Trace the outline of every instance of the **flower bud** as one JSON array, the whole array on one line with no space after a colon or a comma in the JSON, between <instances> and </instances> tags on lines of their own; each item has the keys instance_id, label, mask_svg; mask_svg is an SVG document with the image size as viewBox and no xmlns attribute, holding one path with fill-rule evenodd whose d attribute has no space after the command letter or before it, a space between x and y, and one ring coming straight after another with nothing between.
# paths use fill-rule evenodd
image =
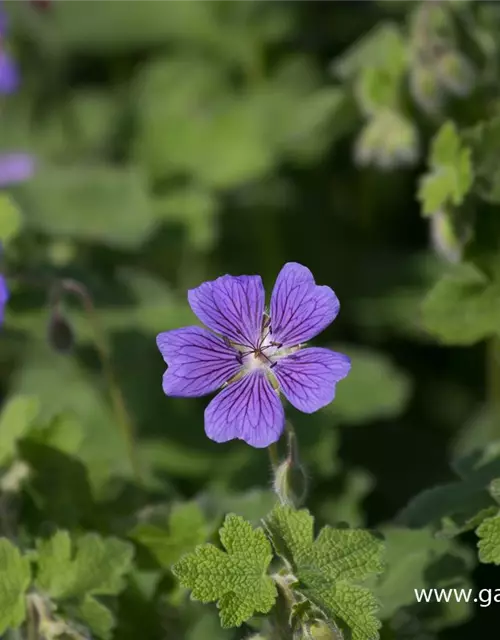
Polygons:
<instances>
[{"instance_id":1,"label":"flower bud","mask_svg":"<svg viewBox=\"0 0 500 640\"><path fill-rule=\"evenodd\" d=\"M55 350L62 353L66 353L71 350L74 344L74 333L69 321L58 308L54 308L49 320L48 331L48 342Z\"/></svg>"},{"instance_id":2,"label":"flower bud","mask_svg":"<svg viewBox=\"0 0 500 640\"><path fill-rule=\"evenodd\" d=\"M288 456L279 466L276 470L273 483L274 490L282 504L297 507L302 503L305 497L307 489L307 481L305 473L301 465Z\"/></svg>"},{"instance_id":3,"label":"flower bud","mask_svg":"<svg viewBox=\"0 0 500 640\"><path fill-rule=\"evenodd\" d=\"M343 635L340 629L332 623L321 620L316 620L312 622L306 622L303 627L302 632L301 640L343 640Z\"/></svg>"}]
</instances>

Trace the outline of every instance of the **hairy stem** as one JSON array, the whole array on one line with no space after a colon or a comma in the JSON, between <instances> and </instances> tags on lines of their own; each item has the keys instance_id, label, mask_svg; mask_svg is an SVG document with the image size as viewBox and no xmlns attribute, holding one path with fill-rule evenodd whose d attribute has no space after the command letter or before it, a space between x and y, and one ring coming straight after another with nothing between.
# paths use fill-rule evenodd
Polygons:
<instances>
[{"instance_id":1,"label":"hairy stem","mask_svg":"<svg viewBox=\"0 0 500 640\"><path fill-rule=\"evenodd\" d=\"M27 609L26 632L26 640L38 640L37 619L37 612L36 607L31 599L28 599L27 604Z\"/></svg>"},{"instance_id":2,"label":"hairy stem","mask_svg":"<svg viewBox=\"0 0 500 640\"><path fill-rule=\"evenodd\" d=\"M276 443L272 443L268 448L268 452L273 472L274 471L278 468L279 464L279 457L278 448Z\"/></svg>"}]
</instances>

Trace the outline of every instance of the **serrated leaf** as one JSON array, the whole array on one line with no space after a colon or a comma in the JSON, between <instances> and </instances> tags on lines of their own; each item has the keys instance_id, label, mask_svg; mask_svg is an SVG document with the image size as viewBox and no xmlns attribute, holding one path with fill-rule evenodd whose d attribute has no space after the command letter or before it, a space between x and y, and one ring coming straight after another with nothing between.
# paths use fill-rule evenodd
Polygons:
<instances>
[{"instance_id":1,"label":"serrated leaf","mask_svg":"<svg viewBox=\"0 0 500 640\"><path fill-rule=\"evenodd\" d=\"M289 508L275 507L271 513L265 520L265 524L273 542L277 553L290 563L295 568L308 556L314 541L314 519L307 509L295 510Z\"/></svg>"},{"instance_id":2,"label":"serrated leaf","mask_svg":"<svg viewBox=\"0 0 500 640\"><path fill-rule=\"evenodd\" d=\"M322 610L331 619L341 621L342 625L347 626L353 640L372 640L377 637L380 624L375 615L378 605L375 597L367 588L353 583L364 581L368 577L380 573L383 568L382 559L383 543L368 531L355 529L334 529L326 526L321 530L317 538L313 542L313 518L307 510L296 511L288 507L278 505L266 520L266 524L278 554L283 556L291 565L298 582L294 588Z\"/></svg>"},{"instance_id":3,"label":"serrated leaf","mask_svg":"<svg viewBox=\"0 0 500 640\"><path fill-rule=\"evenodd\" d=\"M87 596L76 608L74 612L74 616L93 632L97 637L107 640L112 637L112 631L115 625L115 620L110 610L91 596Z\"/></svg>"},{"instance_id":4,"label":"serrated leaf","mask_svg":"<svg viewBox=\"0 0 500 640\"><path fill-rule=\"evenodd\" d=\"M56 599L82 598L90 594L114 595L120 592L124 585L124 575L129 571L133 556L133 549L131 545L116 538L103 538L95 534L87 534L79 538L74 545L67 531L57 531L51 539L37 541L37 557L38 571L36 584L38 588Z\"/></svg>"},{"instance_id":5,"label":"serrated leaf","mask_svg":"<svg viewBox=\"0 0 500 640\"><path fill-rule=\"evenodd\" d=\"M463 203L473 184L473 171L470 148L462 145L461 140L454 124L450 120L441 127L433 141L430 156L430 172L422 178L418 193L418 197L422 204L423 215L432 215L447 206L452 205L456 207Z\"/></svg>"},{"instance_id":6,"label":"serrated leaf","mask_svg":"<svg viewBox=\"0 0 500 640\"><path fill-rule=\"evenodd\" d=\"M343 624L349 628L351 640L374 640L380 637L378 631L381 625L376 616L379 606L377 599L368 589L342 581L336 582L326 579L314 572L304 570L300 577L304 586L301 590L304 595L327 615L333 619L340 618Z\"/></svg>"},{"instance_id":7,"label":"serrated leaf","mask_svg":"<svg viewBox=\"0 0 500 640\"><path fill-rule=\"evenodd\" d=\"M210 544L200 546L192 553L184 556L173 566L173 571L183 586L191 589L193 598L202 602L211 602L218 601L222 626L226 628L240 625L251 617L255 612L266 613L272 608L277 596L275 584L266 573L272 558L271 547L262 529L254 529L241 517L231 514L226 517L220 532L221 542L226 551L222 551Z\"/></svg>"},{"instance_id":8,"label":"serrated leaf","mask_svg":"<svg viewBox=\"0 0 500 640\"><path fill-rule=\"evenodd\" d=\"M36 396L24 395L15 395L8 400L0 415L0 466L13 457L16 451L16 445L19 440L28 433L39 413L39 402Z\"/></svg>"},{"instance_id":9,"label":"serrated leaf","mask_svg":"<svg viewBox=\"0 0 500 640\"><path fill-rule=\"evenodd\" d=\"M11 240L17 236L23 225L23 219L20 211L8 195L0 193L0 246L6 246Z\"/></svg>"},{"instance_id":10,"label":"serrated leaf","mask_svg":"<svg viewBox=\"0 0 500 640\"><path fill-rule=\"evenodd\" d=\"M484 563L493 563L499 566L500 562L500 515L496 515L496 516L488 518L482 522L480 526L475 530L480 539L478 545L480 561Z\"/></svg>"},{"instance_id":11,"label":"serrated leaf","mask_svg":"<svg viewBox=\"0 0 500 640\"><path fill-rule=\"evenodd\" d=\"M495 204L500 202L500 170L498 162L498 146L500 142L500 116L497 115L489 120L480 123L472 128L465 130L463 136L472 149L475 178L475 189L482 199Z\"/></svg>"},{"instance_id":12,"label":"serrated leaf","mask_svg":"<svg viewBox=\"0 0 500 640\"><path fill-rule=\"evenodd\" d=\"M140 523L130 532L130 537L146 547L155 557L160 565L169 569L181 556L205 541L208 535L208 525L204 514L196 502L175 505L172 509L167 523L163 526L151 523Z\"/></svg>"},{"instance_id":13,"label":"serrated leaf","mask_svg":"<svg viewBox=\"0 0 500 640\"><path fill-rule=\"evenodd\" d=\"M18 548L5 538L0 538L0 634L4 633L8 628L16 628L20 626L26 617L25 593L29 586L31 578L30 565L28 558L23 557Z\"/></svg>"},{"instance_id":14,"label":"serrated leaf","mask_svg":"<svg viewBox=\"0 0 500 640\"><path fill-rule=\"evenodd\" d=\"M446 344L469 345L497 333L500 325L500 286L494 282L490 282L473 264L464 263L459 265L440 279L426 296L422 305L422 321L425 329Z\"/></svg>"}]
</instances>

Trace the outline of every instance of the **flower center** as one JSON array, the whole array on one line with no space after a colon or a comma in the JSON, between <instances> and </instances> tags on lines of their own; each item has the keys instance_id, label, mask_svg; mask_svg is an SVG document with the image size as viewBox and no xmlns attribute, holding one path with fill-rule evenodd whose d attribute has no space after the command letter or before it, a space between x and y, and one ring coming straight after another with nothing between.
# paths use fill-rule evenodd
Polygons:
<instances>
[{"instance_id":1,"label":"flower center","mask_svg":"<svg viewBox=\"0 0 500 640\"><path fill-rule=\"evenodd\" d=\"M252 371L256 369L271 369L278 359L284 354L279 352L281 345L273 342L269 329L265 328L263 332L256 348L242 353L242 362L246 371Z\"/></svg>"}]
</instances>

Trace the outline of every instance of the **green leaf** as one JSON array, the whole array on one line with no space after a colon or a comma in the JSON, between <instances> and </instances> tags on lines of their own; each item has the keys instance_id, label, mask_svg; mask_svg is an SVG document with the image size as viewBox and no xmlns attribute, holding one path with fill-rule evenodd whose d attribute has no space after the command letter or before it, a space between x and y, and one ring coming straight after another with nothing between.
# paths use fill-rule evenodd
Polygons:
<instances>
[{"instance_id":1,"label":"green leaf","mask_svg":"<svg viewBox=\"0 0 500 640\"><path fill-rule=\"evenodd\" d=\"M405 408L411 394L411 383L407 374L397 367L383 354L372 350L341 344L335 344L334 349L350 356L352 364L349 376L339 384L335 402L330 405L327 410L339 417L342 422L349 424L359 424L378 419L391 418L400 414Z\"/></svg>"},{"instance_id":2,"label":"green leaf","mask_svg":"<svg viewBox=\"0 0 500 640\"><path fill-rule=\"evenodd\" d=\"M349 637L353 640L373 640L379 637L380 623L376 616L379 606L376 598L368 589L345 582L339 582L335 583L314 572L304 570L301 575L301 582L304 586L301 590L304 595L327 615L334 619L340 617L343 624L347 626L350 632Z\"/></svg>"},{"instance_id":3,"label":"green leaf","mask_svg":"<svg viewBox=\"0 0 500 640\"><path fill-rule=\"evenodd\" d=\"M398 110L400 96L400 78L399 74L391 73L391 70L386 68L380 68L368 66L360 74L357 90L357 97L363 111L367 115L373 115L384 108Z\"/></svg>"},{"instance_id":4,"label":"green leaf","mask_svg":"<svg viewBox=\"0 0 500 640\"><path fill-rule=\"evenodd\" d=\"M25 211L27 224L46 233L58 236L97 241L114 246L135 247L141 244L154 229L156 222L150 203L145 181L141 173L131 167L115 167L110 165L92 166L84 166L52 167L40 168L33 179L19 187L19 197Z\"/></svg>"},{"instance_id":5,"label":"green leaf","mask_svg":"<svg viewBox=\"0 0 500 640\"><path fill-rule=\"evenodd\" d=\"M418 132L415 126L410 120L399 113L390 109L382 109L370 118L357 137L354 150L356 162L361 166L375 166L385 171L389 171L397 167L411 165L415 163L419 155L419 145Z\"/></svg>"},{"instance_id":6,"label":"green leaf","mask_svg":"<svg viewBox=\"0 0 500 640\"><path fill-rule=\"evenodd\" d=\"M222 626L226 628L240 625L247 620L256 612L268 613L276 601L277 594L275 583L266 573L272 558L271 547L262 529L254 529L241 517L231 514L226 517L223 527L220 531L220 540L226 551L222 551L210 544L199 546L194 553L186 555L173 567L173 571L183 586L191 589L193 599L203 602L211 602L218 601Z\"/></svg>"},{"instance_id":7,"label":"green leaf","mask_svg":"<svg viewBox=\"0 0 500 640\"><path fill-rule=\"evenodd\" d=\"M259 177L271 168L274 160L274 153L262 124L262 106L251 97L233 95L221 70L203 59L178 57L156 60L145 69L139 80L141 96L138 133L135 146L138 161L148 169L153 178L159 179L180 173L190 175L198 184L213 188L229 188Z\"/></svg>"},{"instance_id":8,"label":"green leaf","mask_svg":"<svg viewBox=\"0 0 500 640\"><path fill-rule=\"evenodd\" d=\"M216 226L214 218L218 209L218 201L214 194L209 190L194 186L189 186L169 191L167 195L156 199L153 204L155 214L159 220L172 223L182 224L186 229L192 246L201 249L206 249L212 246L216 238Z\"/></svg>"},{"instance_id":9,"label":"green leaf","mask_svg":"<svg viewBox=\"0 0 500 640\"><path fill-rule=\"evenodd\" d=\"M113 2L106 1L98 4L92 12L88 11L86 6L78 3L67 5L54 5L51 17L55 39L69 50L79 52L104 53L116 51L127 51L157 44L164 44L167 37L194 42L203 38L208 41L216 35L213 8L190 3L171 6L167 3L151 3L133 2L126 6Z\"/></svg>"},{"instance_id":10,"label":"green leaf","mask_svg":"<svg viewBox=\"0 0 500 640\"><path fill-rule=\"evenodd\" d=\"M426 296L422 306L422 322L425 329L445 344L470 345L497 333L500 325L500 287L497 283L489 281L484 274L471 264L465 263L456 267L440 279Z\"/></svg>"},{"instance_id":11,"label":"green leaf","mask_svg":"<svg viewBox=\"0 0 500 640\"><path fill-rule=\"evenodd\" d=\"M0 415L0 465L6 464L15 454L17 442L31 429L39 412L39 402L37 397L28 395L15 395L7 401Z\"/></svg>"},{"instance_id":12,"label":"green leaf","mask_svg":"<svg viewBox=\"0 0 500 640\"><path fill-rule=\"evenodd\" d=\"M500 170L498 162L498 147L500 143L500 117L498 115L490 119L464 131L463 136L465 140L472 150L475 178L475 190L484 200L496 204L500 201Z\"/></svg>"},{"instance_id":13,"label":"green leaf","mask_svg":"<svg viewBox=\"0 0 500 640\"><path fill-rule=\"evenodd\" d=\"M430 173L423 176L418 193L418 197L422 204L423 215L432 215L448 205L458 206L463 203L473 184L473 171L470 147L463 146L455 125L449 121L440 128L433 141L430 156Z\"/></svg>"},{"instance_id":14,"label":"green leaf","mask_svg":"<svg viewBox=\"0 0 500 640\"><path fill-rule=\"evenodd\" d=\"M16 628L20 626L26 617L25 593L29 586L31 578L29 559L22 556L18 548L5 538L0 538L0 634L4 633L8 628Z\"/></svg>"},{"instance_id":15,"label":"green leaf","mask_svg":"<svg viewBox=\"0 0 500 640\"><path fill-rule=\"evenodd\" d=\"M383 543L368 531L356 529L334 529L328 526L323 528L315 541L313 537L313 518L307 510L296 511L288 507L277 505L265 522L277 553L290 564L299 583L293 587L322 610L331 619L341 621L342 625L349 627L352 640L372 640L377 637L380 624L375 615L378 608L377 600L368 589L355 583L361 582L383 570L382 557Z\"/></svg>"},{"instance_id":16,"label":"green leaf","mask_svg":"<svg viewBox=\"0 0 500 640\"><path fill-rule=\"evenodd\" d=\"M83 430L85 436L77 455L86 465L93 488L98 489L104 481L114 474L124 475L131 472L123 442L118 430L108 428L113 422L112 413L96 381L73 360L54 353L46 343L32 341L29 347L29 355L17 372L13 385L16 392L24 394L36 394L44 398L41 407L40 422L47 424L62 414L75 415ZM50 464L41 456L35 456L37 472L41 468L46 481L45 487L57 502L63 489L50 480ZM67 498L71 498L73 479L69 471L68 464L61 468L61 478L66 475ZM65 394L60 393L61 388L65 388ZM86 324L82 317L82 328ZM77 485L83 479L77 478ZM51 464L55 461L51 455ZM71 502L66 506L71 507Z\"/></svg>"},{"instance_id":17,"label":"green leaf","mask_svg":"<svg viewBox=\"0 0 500 640\"><path fill-rule=\"evenodd\" d=\"M185 553L193 549L207 539L208 533L208 526L204 514L196 502L173 505L168 521L162 527L158 524L140 523L129 534L131 538L148 548L161 566L169 568Z\"/></svg>"},{"instance_id":18,"label":"green leaf","mask_svg":"<svg viewBox=\"0 0 500 640\"><path fill-rule=\"evenodd\" d=\"M407 63L407 46L398 25L390 22L378 24L365 36L359 40L340 57L334 62L334 69L341 78L346 79L354 76L369 65L373 67L395 69L404 67Z\"/></svg>"},{"instance_id":19,"label":"green leaf","mask_svg":"<svg viewBox=\"0 0 500 640\"><path fill-rule=\"evenodd\" d=\"M484 563L493 563L499 566L500 562L500 515L496 515L496 516L485 519L476 530L476 532L480 539L478 545L480 561Z\"/></svg>"},{"instance_id":20,"label":"green leaf","mask_svg":"<svg viewBox=\"0 0 500 640\"><path fill-rule=\"evenodd\" d=\"M74 617L83 623L95 634L100 638L107 640L112 637L112 631L115 625L115 620L110 610L91 596L86 596L74 611Z\"/></svg>"},{"instance_id":21,"label":"green leaf","mask_svg":"<svg viewBox=\"0 0 500 640\"><path fill-rule=\"evenodd\" d=\"M37 559L38 571L36 583L38 588L55 599L82 598L90 594L109 595L117 594L124 588L124 575L130 570L133 554L133 546L116 538L103 538L95 534L87 534L79 538L74 546L67 531L57 531L51 539L37 541Z\"/></svg>"},{"instance_id":22,"label":"green leaf","mask_svg":"<svg viewBox=\"0 0 500 640\"><path fill-rule=\"evenodd\" d=\"M496 505L488 490L490 482L500 475L500 459L496 458L478 466L463 471L461 479L456 481L434 487L426 490L412 499L406 508L402 510L398 516L398 522L412 528L432 526L439 529L445 526L448 535L456 535L463 531L477 527L476 517L479 513L484 518L485 511Z\"/></svg>"},{"instance_id":23,"label":"green leaf","mask_svg":"<svg viewBox=\"0 0 500 640\"><path fill-rule=\"evenodd\" d=\"M5 246L13 239L17 236L21 229L23 224L23 219L20 211L8 195L0 193L0 246Z\"/></svg>"},{"instance_id":24,"label":"green leaf","mask_svg":"<svg viewBox=\"0 0 500 640\"><path fill-rule=\"evenodd\" d=\"M292 567L296 569L302 561L306 560L313 544L314 540L314 519L307 509L296 510L286 507L278 507L277 505L265 520L265 524L277 553L290 563Z\"/></svg>"},{"instance_id":25,"label":"green leaf","mask_svg":"<svg viewBox=\"0 0 500 640\"><path fill-rule=\"evenodd\" d=\"M386 568L375 588L375 594L382 605L380 615L383 620L389 619L401 608L415 604L415 589L445 587L451 583L456 587L456 581L463 578L470 568L472 555L468 553L454 541L434 536L430 529L407 529L396 527L389 527L382 530L386 546Z\"/></svg>"}]
</instances>

